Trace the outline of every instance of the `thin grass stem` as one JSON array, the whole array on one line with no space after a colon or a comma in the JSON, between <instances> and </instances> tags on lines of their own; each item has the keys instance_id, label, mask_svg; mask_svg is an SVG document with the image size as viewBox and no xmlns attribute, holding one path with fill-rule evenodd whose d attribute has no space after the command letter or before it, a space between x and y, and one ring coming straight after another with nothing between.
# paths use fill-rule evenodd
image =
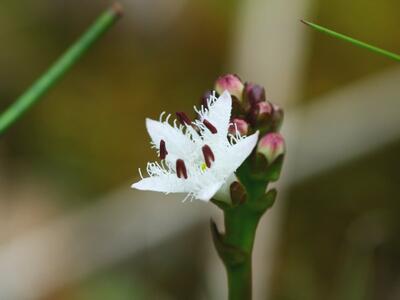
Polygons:
<instances>
[{"instance_id":1,"label":"thin grass stem","mask_svg":"<svg viewBox=\"0 0 400 300\"><path fill-rule=\"evenodd\" d=\"M87 52L90 48L115 22L122 14L122 9L120 5L115 3L95 20L95 21L88 29L55 63L40 77L18 98L0 115L0 135L2 134L22 116L27 111L42 98L45 93L60 80L65 73Z\"/></svg>"},{"instance_id":2,"label":"thin grass stem","mask_svg":"<svg viewBox=\"0 0 400 300\"><path fill-rule=\"evenodd\" d=\"M366 43L361 41L345 35L326 28L308 21L302 20L300 21L305 24L318 31L333 37L344 41L349 42L359 47L366 49L370 51L384 56L392 59L396 61L400 62L400 55L394 53L372 45Z\"/></svg>"}]
</instances>

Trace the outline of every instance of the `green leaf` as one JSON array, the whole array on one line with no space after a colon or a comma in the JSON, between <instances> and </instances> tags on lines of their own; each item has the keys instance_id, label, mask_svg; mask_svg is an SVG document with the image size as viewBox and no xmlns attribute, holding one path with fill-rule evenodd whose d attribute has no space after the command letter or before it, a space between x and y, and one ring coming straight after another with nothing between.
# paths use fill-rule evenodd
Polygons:
<instances>
[{"instance_id":1,"label":"green leaf","mask_svg":"<svg viewBox=\"0 0 400 300\"><path fill-rule=\"evenodd\" d=\"M276 189L272 189L251 204L251 208L255 211L261 214L265 213L268 209L272 207L275 202L277 194L277 190Z\"/></svg>"},{"instance_id":2,"label":"green leaf","mask_svg":"<svg viewBox=\"0 0 400 300\"><path fill-rule=\"evenodd\" d=\"M273 182L277 181L280 177L281 172L283 164L284 159L284 155L282 154L275 159L272 164L268 166L266 174L266 180L269 182Z\"/></svg>"},{"instance_id":3,"label":"green leaf","mask_svg":"<svg viewBox=\"0 0 400 300\"><path fill-rule=\"evenodd\" d=\"M232 208L232 205L229 204L225 202L212 198L211 201L214 204L218 207L223 210L226 210Z\"/></svg>"},{"instance_id":4,"label":"green leaf","mask_svg":"<svg viewBox=\"0 0 400 300\"><path fill-rule=\"evenodd\" d=\"M239 265L244 263L249 254L239 248L225 243L224 240L224 235L220 233L215 222L210 218L210 226L214 244L220 257L225 264L231 267Z\"/></svg>"}]
</instances>

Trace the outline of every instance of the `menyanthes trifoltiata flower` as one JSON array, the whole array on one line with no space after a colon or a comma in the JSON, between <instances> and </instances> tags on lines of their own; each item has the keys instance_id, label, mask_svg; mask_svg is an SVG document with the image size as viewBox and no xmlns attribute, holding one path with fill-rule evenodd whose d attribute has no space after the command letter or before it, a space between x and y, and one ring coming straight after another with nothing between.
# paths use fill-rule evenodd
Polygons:
<instances>
[{"instance_id":1,"label":"menyanthes trifoltiata flower","mask_svg":"<svg viewBox=\"0 0 400 300\"><path fill-rule=\"evenodd\" d=\"M170 114L164 119L162 114L159 121L146 119L147 129L161 161L148 163L147 172L149 176L132 185L133 188L169 193L174 192L187 193L187 198L211 201L224 211L224 231L219 230L215 222L211 221L211 230L215 247L227 270L229 293L229 299L251 299L252 287L251 277L252 253L256 229L262 215L274 204L277 194L276 188L268 189L268 184L279 179L285 153L285 142L279 132L284 116L283 109L267 100L265 89L261 86L250 82L243 83L237 75L228 74L218 78L214 87L216 92L208 90L201 98L202 105L199 110L195 108L198 116L193 121L183 112L176 112L177 119L170 123Z\"/></svg>"},{"instance_id":2,"label":"menyanthes trifoltiata flower","mask_svg":"<svg viewBox=\"0 0 400 300\"><path fill-rule=\"evenodd\" d=\"M258 137L258 131L248 137L241 135L240 130L236 130L235 134L229 133L232 105L232 99L229 91L225 91L218 98L213 93L207 100L207 108L204 104L200 109L195 109L198 115L197 119L192 121L183 113L177 113L178 120L174 120L171 125L169 121L171 114L164 119L162 113L159 121L146 119L146 127L151 138L153 147L157 150L161 162L148 162L147 167L148 177L143 177L140 172L142 179L131 186L136 189L170 193L187 193L187 198L209 201L212 197L222 201L230 202L230 184L236 180L234 172L252 152L257 143Z\"/></svg>"}]
</instances>

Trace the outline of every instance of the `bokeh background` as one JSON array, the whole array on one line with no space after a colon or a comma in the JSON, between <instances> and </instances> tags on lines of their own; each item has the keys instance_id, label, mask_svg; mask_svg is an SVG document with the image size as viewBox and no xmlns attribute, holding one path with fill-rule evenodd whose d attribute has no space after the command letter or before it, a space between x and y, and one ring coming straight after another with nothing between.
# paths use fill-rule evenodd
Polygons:
<instances>
[{"instance_id":1,"label":"bokeh background","mask_svg":"<svg viewBox=\"0 0 400 300\"><path fill-rule=\"evenodd\" d=\"M285 0L121 0L125 15L45 97L0 139L0 300L61 299L223 299L226 294L225 274L211 243L208 230L208 219L221 217L217 209L206 203L181 203L182 196L167 196L130 190L130 184L138 178L137 168L156 158L150 147L144 124L145 117L157 118L160 112L191 111L204 91L212 87L217 76L228 72L238 73L243 79L264 84L270 100L284 107L287 112L284 130L289 150L277 205L265 216L258 233L255 255L255 299L295 300L299 299L400 300L400 158L400 69L397 63L312 31L298 21L304 18L390 50L400 52L400 2L396 0L369 1ZM58 57L111 2L82 0L1 0L0 8L0 110L4 109Z\"/></svg>"}]
</instances>

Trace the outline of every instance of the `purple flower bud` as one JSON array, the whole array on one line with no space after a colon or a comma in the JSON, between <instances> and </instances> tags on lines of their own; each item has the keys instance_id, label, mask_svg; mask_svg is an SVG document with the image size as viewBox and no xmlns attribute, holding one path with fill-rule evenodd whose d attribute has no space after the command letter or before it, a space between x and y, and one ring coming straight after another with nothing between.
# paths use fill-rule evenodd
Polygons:
<instances>
[{"instance_id":1,"label":"purple flower bud","mask_svg":"<svg viewBox=\"0 0 400 300\"><path fill-rule=\"evenodd\" d=\"M268 162L268 164L270 164L279 156L284 154L285 152L285 143L284 139L281 134L277 133L268 133L259 140L257 147L257 152L263 155L264 155Z\"/></svg>"},{"instance_id":2,"label":"purple flower bud","mask_svg":"<svg viewBox=\"0 0 400 300\"><path fill-rule=\"evenodd\" d=\"M252 106L259 102L265 101L266 99L265 89L261 86L257 84L249 83L245 83L244 92L244 96L247 102Z\"/></svg>"},{"instance_id":3,"label":"purple flower bud","mask_svg":"<svg viewBox=\"0 0 400 300\"><path fill-rule=\"evenodd\" d=\"M231 202L233 206L236 206L244 203L247 199L247 195L246 190L242 184L240 182L236 181L230 185L230 190Z\"/></svg>"},{"instance_id":4,"label":"purple flower bud","mask_svg":"<svg viewBox=\"0 0 400 300\"><path fill-rule=\"evenodd\" d=\"M248 134L249 130L249 125L245 120L238 118L234 118L232 121L232 122L229 127L229 133L235 136L237 131L241 136L246 135Z\"/></svg>"},{"instance_id":5,"label":"purple flower bud","mask_svg":"<svg viewBox=\"0 0 400 300\"><path fill-rule=\"evenodd\" d=\"M263 101L264 102L259 102L255 104L256 109L257 108L259 116L260 115L271 115L273 111L273 107L272 106L269 102Z\"/></svg>"},{"instance_id":6,"label":"purple flower bud","mask_svg":"<svg viewBox=\"0 0 400 300\"><path fill-rule=\"evenodd\" d=\"M284 114L283 109L276 105L273 105L272 124L272 130L275 131L279 131L280 128L282 124L284 118Z\"/></svg>"},{"instance_id":7,"label":"purple flower bud","mask_svg":"<svg viewBox=\"0 0 400 300\"><path fill-rule=\"evenodd\" d=\"M228 75L221 76L218 78L215 84L215 90L220 94L221 94L226 90L233 96L240 100L242 99L242 95L244 86L242 82L238 76L233 74L226 74Z\"/></svg>"},{"instance_id":8,"label":"purple flower bud","mask_svg":"<svg viewBox=\"0 0 400 300\"><path fill-rule=\"evenodd\" d=\"M253 105L249 115L251 123L254 125L258 123L258 124L263 123L270 121L273 115L273 107L270 103L266 101L261 101L263 102L258 102Z\"/></svg>"}]
</instances>

